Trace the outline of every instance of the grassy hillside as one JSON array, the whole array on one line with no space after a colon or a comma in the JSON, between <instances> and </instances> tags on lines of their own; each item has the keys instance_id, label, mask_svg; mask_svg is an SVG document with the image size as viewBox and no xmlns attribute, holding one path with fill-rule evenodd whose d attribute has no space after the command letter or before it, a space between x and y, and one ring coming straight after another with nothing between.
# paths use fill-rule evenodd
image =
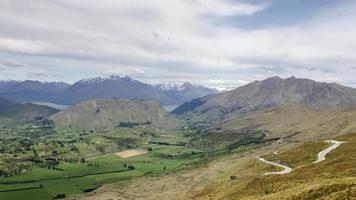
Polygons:
<instances>
[{"instance_id":1,"label":"grassy hillside","mask_svg":"<svg viewBox=\"0 0 356 200\"><path fill-rule=\"evenodd\" d=\"M329 139L339 135L351 132L356 131L356 125L354 122L356 119L356 109L345 109L339 108L319 110L299 105L292 106L275 108L270 110L252 113L242 117L222 123L218 127L225 129L233 129L237 131L244 130L269 130L269 138L278 137L288 140L297 140L304 141L320 139Z\"/></svg>"},{"instance_id":2,"label":"grassy hillside","mask_svg":"<svg viewBox=\"0 0 356 200\"><path fill-rule=\"evenodd\" d=\"M223 199L242 199L251 200L268 199L272 200L279 199L283 200L316 199L356 199L356 161L354 154L356 147L356 134L349 134L336 138L339 140L347 141L347 143L343 144L326 156L326 160L319 163L313 164L311 163L317 159L317 153L329 145L321 141L305 143L296 147L283 145L276 143L257 149L251 149L243 153L221 156L205 166L168 175L168 176L156 178L143 178L106 186L98 190L95 194L87 195L81 199L86 200L92 200L100 198L105 199L120 199L120 197L127 199L180 199L178 200L195 199L203 200L210 199L214 200ZM282 170L277 167L263 163L255 158L255 156L264 156L272 161L284 163L292 167L300 167L288 174L282 175L271 175L265 176L264 173ZM275 156L272 152L278 149L279 155Z\"/></svg>"},{"instance_id":3,"label":"grassy hillside","mask_svg":"<svg viewBox=\"0 0 356 200\"><path fill-rule=\"evenodd\" d=\"M236 181L225 181L218 184L213 184L197 193L193 199L274 199L289 199L293 200L302 199L356 199L356 159L354 155L356 148L356 133L336 138L340 140L348 142L343 144L338 148L330 153L325 161L313 164L312 161L316 159L316 153L321 149L324 144L318 142L311 144L303 145L297 148L281 154L273 159L273 156L268 157L274 161L279 161L294 167L298 166L295 170L288 174L282 175L272 175L264 176L262 173L281 170L276 168L266 170L264 167L269 165L260 162L252 158L243 170L239 170L236 174ZM300 163L297 158L304 159L304 163ZM248 177L244 176L252 172L253 176ZM304 150L308 147L308 151Z\"/></svg>"},{"instance_id":4,"label":"grassy hillside","mask_svg":"<svg viewBox=\"0 0 356 200\"><path fill-rule=\"evenodd\" d=\"M60 112L51 117L57 126L62 127L83 129L84 128L97 129L117 127L123 127L125 126L129 128L133 126L142 125L149 125L171 127L176 126L175 120L169 117L167 113L163 109L158 102L149 101L127 100L91 100L76 105Z\"/></svg>"},{"instance_id":5,"label":"grassy hillside","mask_svg":"<svg viewBox=\"0 0 356 200\"><path fill-rule=\"evenodd\" d=\"M0 124L5 125L9 125L13 126L22 124L27 122L31 122L37 120L48 117L53 114L57 112L58 112L58 110L47 106L44 106L27 103L28 104L23 104L11 102L6 104L7 108L0 112ZM5 108L5 104L1 104L4 106Z\"/></svg>"}]
</instances>

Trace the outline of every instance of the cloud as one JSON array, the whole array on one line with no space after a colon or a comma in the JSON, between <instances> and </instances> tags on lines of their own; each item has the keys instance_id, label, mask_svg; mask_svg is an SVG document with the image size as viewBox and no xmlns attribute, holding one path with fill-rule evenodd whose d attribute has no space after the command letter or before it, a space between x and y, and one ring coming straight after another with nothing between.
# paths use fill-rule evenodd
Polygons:
<instances>
[{"instance_id":1,"label":"cloud","mask_svg":"<svg viewBox=\"0 0 356 200\"><path fill-rule=\"evenodd\" d=\"M23 77L24 74L27 78L34 79L47 79L60 78L64 78L59 74L57 74L32 65L26 64L13 60L5 59L7 58L3 59L0 63L0 72L5 78L3 79L8 79L7 76L9 76L13 78L14 79L21 80Z\"/></svg>"},{"instance_id":2,"label":"cloud","mask_svg":"<svg viewBox=\"0 0 356 200\"><path fill-rule=\"evenodd\" d=\"M41 0L29 2L22 0L2 0L0 6L0 58L15 60L25 68L20 70L6 68L7 74L0 74L0 78L34 78L63 80L72 82L78 79L93 76L114 74L129 75L144 81L155 83L165 81L191 82L219 87L234 87L249 81L265 78L271 75L288 76L292 75L320 80L334 80L346 84L353 80L356 44L356 27L352 25L356 19L356 5L354 0L326 9L315 11L315 15L303 23L280 27L276 26L247 30L235 26L217 25L215 20L223 20L227 16L240 16L251 17L273 6L273 1L205 0L189 0L171 1L161 0L139 1L119 0L86 1L78 0Z\"/></svg>"}]
</instances>

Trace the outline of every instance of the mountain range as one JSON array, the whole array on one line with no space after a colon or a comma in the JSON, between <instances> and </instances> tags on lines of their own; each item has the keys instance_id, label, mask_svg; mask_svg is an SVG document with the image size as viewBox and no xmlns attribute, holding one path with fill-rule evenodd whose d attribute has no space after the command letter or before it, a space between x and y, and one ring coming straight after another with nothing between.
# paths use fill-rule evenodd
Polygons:
<instances>
[{"instance_id":1,"label":"mountain range","mask_svg":"<svg viewBox=\"0 0 356 200\"><path fill-rule=\"evenodd\" d=\"M217 90L197 85L193 85L189 83L185 83L181 85L177 84L171 84L149 85L133 79L127 76L123 77L115 76L111 76L107 78L100 78L100 77L81 80L71 85L61 82L48 82L32 81L28 80L24 81L0 81L0 97L21 102L46 102L67 105L73 105L87 100L96 99L122 99L145 100L154 100L158 101L163 105L179 105L187 101L210 94L214 94L218 92Z\"/></svg>"},{"instance_id":2,"label":"mountain range","mask_svg":"<svg viewBox=\"0 0 356 200\"><path fill-rule=\"evenodd\" d=\"M64 90L70 86L69 84L62 82L44 82L29 80L24 81L0 81L0 97L13 100L20 102L28 102L41 101L50 102L54 101L56 97L61 94Z\"/></svg>"},{"instance_id":3,"label":"mountain range","mask_svg":"<svg viewBox=\"0 0 356 200\"><path fill-rule=\"evenodd\" d=\"M230 91L214 95L210 95L200 98L195 99L180 106L171 112L180 116L190 117L190 119L210 121L219 121L228 119L245 114L275 107L299 104L318 109L323 108L338 107L347 108L356 107L356 89L333 83L324 83L311 80L292 77L285 79L278 77L273 77L260 81L255 81L246 85Z\"/></svg>"}]
</instances>

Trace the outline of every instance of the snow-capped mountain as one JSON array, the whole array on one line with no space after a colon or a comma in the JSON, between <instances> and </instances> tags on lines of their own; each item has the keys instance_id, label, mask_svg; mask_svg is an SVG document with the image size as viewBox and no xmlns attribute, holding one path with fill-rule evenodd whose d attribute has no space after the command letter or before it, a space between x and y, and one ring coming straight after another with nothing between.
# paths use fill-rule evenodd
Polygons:
<instances>
[{"instance_id":1,"label":"snow-capped mountain","mask_svg":"<svg viewBox=\"0 0 356 200\"><path fill-rule=\"evenodd\" d=\"M112 76L108 77L99 77L83 79L71 85L57 82L44 82L27 80L22 82L18 81L0 81L0 97L2 97L22 102L41 102L54 103L64 105L71 105L79 103L83 101L94 99L125 99L148 100L152 100L159 101L163 106L179 105L187 101L210 94L214 94L218 92L217 90L197 85L193 85L187 82L182 84L171 83L156 85L152 85L144 83L126 76Z\"/></svg>"},{"instance_id":2,"label":"snow-capped mountain","mask_svg":"<svg viewBox=\"0 0 356 200\"><path fill-rule=\"evenodd\" d=\"M182 84L175 83L171 83L159 84L155 86L156 89L162 92L166 95L174 99L178 102L179 102L177 105L183 102L189 101L196 98L202 97L207 95L214 94L218 93L218 90L206 87L199 85L194 85L190 83L186 82Z\"/></svg>"},{"instance_id":3,"label":"snow-capped mountain","mask_svg":"<svg viewBox=\"0 0 356 200\"><path fill-rule=\"evenodd\" d=\"M198 85L193 85L187 82L186 82L182 84L176 83L165 83L156 85L156 88L167 91L172 90L178 90L180 91L185 90L189 88L196 87L203 87Z\"/></svg>"},{"instance_id":4,"label":"snow-capped mountain","mask_svg":"<svg viewBox=\"0 0 356 200\"><path fill-rule=\"evenodd\" d=\"M77 83L84 84L99 83L107 81L115 81L120 80L137 81L128 76L121 77L116 75L112 75L112 76L104 78L103 77L99 77L83 79L77 82Z\"/></svg>"},{"instance_id":5,"label":"snow-capped mountain","mask_svg":"<svg viewBox=\"0 0 356 200\"><path fill-rule=\"evenodd\" d=\"M118 76L111 76L107 78L95 77L97 78L84 79L77 82L65 90L56 103L69 105L78 103L86 100L103 98L118 99L154 100L159 101L163 106L172 105L179 105L187 101L207 95L217 93L217 90L204 87L203 86L193 85L189 83L180 84L174 83L170 83L155 85L149 85L133 79L127 76L122 77Z\"/></svg>"}]
</instances>

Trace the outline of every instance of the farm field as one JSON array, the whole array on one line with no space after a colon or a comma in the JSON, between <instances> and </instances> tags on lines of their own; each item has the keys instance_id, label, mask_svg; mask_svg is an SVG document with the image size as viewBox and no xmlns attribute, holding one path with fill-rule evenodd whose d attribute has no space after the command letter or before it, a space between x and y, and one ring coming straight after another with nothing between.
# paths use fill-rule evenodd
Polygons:
<instances>
[{"instance_id":1,"label":"farm field","mask_svg":"<svg viewBox=\"0 0 356 200\"><path fill-rule=\"evenodd\" d=\"M115 154L120 157L123 158L127 158L137 156L144 154L145 154L149 151L141 149L140 149L135 149L133 150L129 150L123 151L116 153Z\"/></svg>"},{"instance_id":2,"label":"farm field","mask_svg":"<svg viewBox=\"0 0 356 200\"><path fill-rule=\"evenodd\" d=\"M80 193L89 192L105 184L121 181L143 176L159 176L170 173L191 162L200 159L204 151L184 145L191 139L178 132L172 132L162 136L151 130L145 129L121 129L96 132L92 131L78 131L59 129L47 129L47 133L36 127L25 127L16 129L3 128L3 132L12 134L5 134L1 136L2 146L8 145L9 149L0 156L0 169L3 170L3 175L0 179L0 199L22 199L27 196L35 196L40 199L64 198ZM34 134L40 133L31 144L26 136L30 133ZM125 152L131 155L119 157L116 152ZM12 162L16 168L11 170L6 161ZM24 142L29 142L26 147L22 146ZM9 140L14 140L9 147Z\"/></svg>"}]
</instances>

